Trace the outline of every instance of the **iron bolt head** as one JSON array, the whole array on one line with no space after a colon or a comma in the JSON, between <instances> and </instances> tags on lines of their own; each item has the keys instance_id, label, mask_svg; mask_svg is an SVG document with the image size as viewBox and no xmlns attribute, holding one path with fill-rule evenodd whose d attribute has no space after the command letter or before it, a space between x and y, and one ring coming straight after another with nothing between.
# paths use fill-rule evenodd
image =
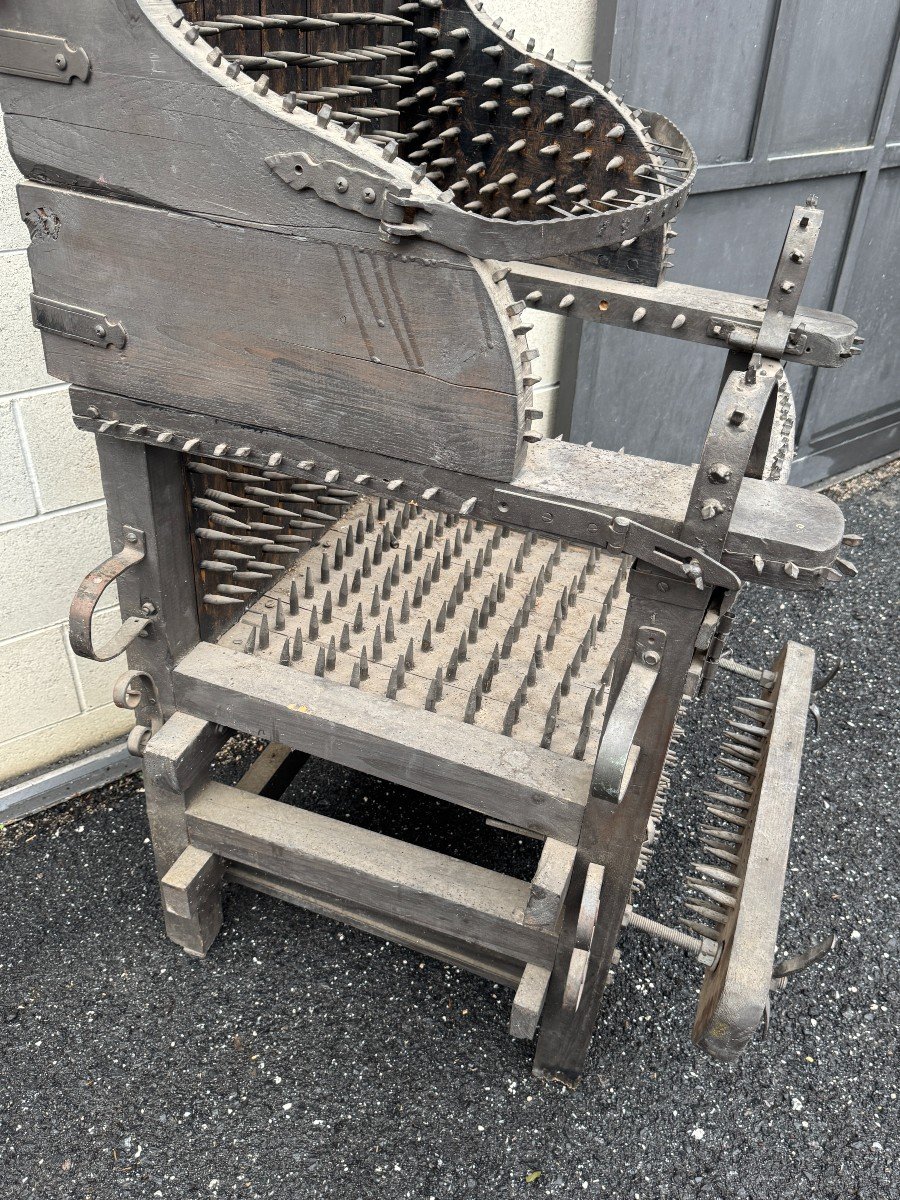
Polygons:
<instances>
[{"instance_id":1,"label":"iron bolt head","mask_svg":"<svg viewBox=\"0 0 900 1200\"><path fill-rule=\"evenodd\" d=\"M703 502L701 510L701 515L704 520L709 520L713 518L723 511L723 506L721 502L715 499L709 499Z\"/></svg>"},{"instance_id":2,"label":"iron bolt head","mask_svg":"<svg viewBox=\"0 0 900 1200\"><path fill-rule=\"evenodd\" d=\"M746 418L746 412L739 408L734 408L728 416L728 422L731 426L738 427L742 425Z\"/></svg>"},{"instance_id":3,"label":"iron bolt head","mask_svg":"<svg viewBox=\"0 0 900 1200\"><path fill-rule=\"evenodd\" d=\"M805 257L804 253L798 250L796 250L791 253L790 257L792 261L798 264L801 264L805 261Z\"/></svg>"},{"instance_id":4,"label":"iron bolt head","mask_svg":"<svg viewBox=\"0 0 900 1200\"><path fill-rule=\"evenodd\" d=\"M730 478L732 473L731 469L727 464L721 463L715 463L709 468L708 477L711 482L718 483L722 483L727 482Z\"/></svg>"},{"instance_id":5,"label":"iron bolt head","mask_svg":"<svg viewBox=\"0 0 900 1200\"><path fill-rule=\"evenodd\" d=\"M661 592L661 593L665 593L669 591L670 587L669 583L663 580L658 582L657 586L657 590Z\"/></svg>"},{"instance_id":6,"label":"iron bolt head","mask_svg":"<svg viewBox=\"0 0 900 1200\"><path fill-rule=\"evenodd\" d=\"M655 667L659 665L661 658L659 652L652 650L648 650L643 653L642 658L642 662L649 667Z\"/></svg>"},{"instance_id":7,"label":"iron bolt head","mask_svg":"<svg viewBox=\"0 0 900 1200\"><path fill-rule=\"evenodd\" d=\"M105 338L106 334L106 327L102 324L99 323L94 326L94 331L95 335L99 338Z\"/></svg>"},{"instance_id":8,"label":"iron bolt head","mask_svg":"<svg viewBox=\"0 0 900 1200\"><path fill-rule=\"evenodd\" d=\"M60 53L55 56L54 63L58 70L65 70L68 65L66 55Z\"/></svg>"},{"instance_id":9,"label":"iron bolt head","mask_svg":"<svg viewBox=\"0 0 900 1200\"><path fill-rule=\"evenodd\" d=\"M141 611L144 615L149 616L155 615L157 611L156 607L153 603L148 601L143 603L141 606Z\"/></svg>"},{"instance_id":10,"label":"iron bolt head","mask_svg":"<svg viewBox=\"0 0 900 1200\"><path fill-rule=\"evenodd\" d=\"M376 201L376 193L374 189L370 187L368 187L363 190L362 197L365 203L372 204Z\"/></svg>"},{"instance_id":11,"label":"iron bolt head","mask_svg":"<svg viewBox=\"0 0 900 1200\"><path fill-rule=\"evenodd\" d=\"M137 536L134 532L130 532L126 534L125 540L130 543L135 543L137 540Z\"/></svg>"},{"instance_id":12,"label":"iron bolt head","mask_svg":"<svg viewBox=\"0 0 900 1200\"><path fill-rule=\"evenodd\" d=\"M336 191L342 194L347 192L349 189L349 184L346 178L340 176L335 183L335 187Z\"/></svg>"},{"instance_id":13,"label":"iron bolt head","mask_svg":"<svg viewBox=\"0 0 900 1200\"><path fill-rule=\"evenodd\" d=\"M796 289L796 284L788 280L783 280L780 285L780 289L783 293L788 294L792 293Z\"/></svg>"}]
</instances>

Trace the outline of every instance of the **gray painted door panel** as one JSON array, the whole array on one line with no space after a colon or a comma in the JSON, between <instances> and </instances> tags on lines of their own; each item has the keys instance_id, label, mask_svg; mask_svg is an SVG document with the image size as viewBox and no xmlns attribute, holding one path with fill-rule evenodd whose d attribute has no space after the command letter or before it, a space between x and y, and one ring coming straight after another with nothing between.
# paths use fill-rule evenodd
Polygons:
<instances>
[{"instance_id":1,"label":"gray painted door panel","mask_svg":"<svg viewBox=\"0 0 900 1200\"><path fill-rule=\"evenodd\" d=\"M825 210L825 222L802 303L843 311L858 321L868 344L862 358L837 371L788 368L799 410L799 447L792 480L804 484L900 449L900 366L895 315L900 297L900 77L897 49L900 29L900 0L868 0L862 5L841 0L745 0L740 4L709 4L708 0L599 0L597 71L610 67L617 90L671 115L696 145L702 162L693 195L679 221L671 279L752 294L765 295L793 205L815 192ZM567 344L578 362L562 374L569 391L561 397L560 412L572 411L572 439L688 463L696 459L715 400L725 354L594 324L568 333Z\"/></svg>"}]
</instances>

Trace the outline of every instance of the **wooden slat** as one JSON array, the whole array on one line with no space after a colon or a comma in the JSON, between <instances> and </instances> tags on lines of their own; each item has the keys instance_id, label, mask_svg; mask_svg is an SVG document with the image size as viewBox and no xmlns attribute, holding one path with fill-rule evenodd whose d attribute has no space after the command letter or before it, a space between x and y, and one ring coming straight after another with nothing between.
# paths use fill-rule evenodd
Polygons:
<instances>
[{"instance_id":1,"label":"wooden slat","mask_svg":"<svg viewBox=\"0 0 900 1200\"><path fill-rule=\"evenodd\" d=\"M348 925L382 940L390 940L424 955L450 964L506 987L517 988L522 975L522 965L513 959L424 927L414 922L376 912L362 904L351 904L315 890L253 868L232 864L226 868L226 879L271 897L301 907L325 917Z\"/></svg>"},{"instance_id":2,"label":"wooden slat","mask_svg":"<svg viewBox=\"0 0 900 1200\"><path fill-rule=\"evenodd\" d=\"M777 663L778 684L769 699L775 703L765 744L764 759L760 762L755 809L751 811L750 840L734 922L723 930L723 951L718 963L705 974L693 1031L694 1041L714 1057L727 1062L735 1061L758 1027L768 1003L801 764L815 656L811 648L788 641Z\"/></svg>"},{"instance_id":3,"label":"wooden slat","mask_svg":"<svg viewBox=\"0 0 900 1200\"><path fill-rule=\"evenodd\" d=\"M510 1032L513 1037L529 1040L533 1037L537 1029L550 981L551 971L534 964L528 964L525 969L514 998L510 1020Z\"/></svg>"},{"instance_id":4,"label":"wooden slat","mask_svg":"<svg viewBox=\"0 0 900 1200\"><path fill-rule=\"evenodd\" d=\"M198 787L189 804L187 819L191 843L232 860L400 918L527 962L549 967L553 961L556 937L524 925L523 919L530 888L527 883L447 856L221 784L206 783Z\"/></svg>"},{"instance_id":5,"label":"wooden slat","mask_svg":"<svg viewBox=\"0 0 900 1200\"><path fill-rule=\"evenodd\" d=\"M309 753L422 791L544 835L574 842L578 835L590 780L591 765L515 742L486 730L477 730L437 714L408 709L401 704L316 677L298 675L278 665L203 642L181 661L173 677L180 710L274 741L304 749Z\"/></svg>"}]
</instances>

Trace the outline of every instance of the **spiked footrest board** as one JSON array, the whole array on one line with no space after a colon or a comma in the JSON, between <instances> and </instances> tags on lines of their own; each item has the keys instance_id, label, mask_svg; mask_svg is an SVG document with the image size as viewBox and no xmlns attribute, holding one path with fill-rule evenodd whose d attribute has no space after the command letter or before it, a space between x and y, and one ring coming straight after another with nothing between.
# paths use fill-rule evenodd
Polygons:
<instances>
[{"instance_id":1,"label":"spiked footrest board","mask_svg":"<svg viewBox=\"0 0 900 1200\"><path fill-rule=\"evenodd\" d=\"M717 960L706 972L698 1004L693 1033L694 1041L712 1056L728 1063L736 1060L764 1018L768 1008L808 708L813 679L814 653L810 648L789 641L775 664L776 683L766 698L742 697L736 706L737 721L730 720L719 763L723 773L715 775L719 791L708 794L714 802L707 808L714 823L704 827L704 851L715 862L693 864L698 877L688 881L697 896L689 906L697 918L684 923L722 946Z\"/></svg>"}]
</instances>

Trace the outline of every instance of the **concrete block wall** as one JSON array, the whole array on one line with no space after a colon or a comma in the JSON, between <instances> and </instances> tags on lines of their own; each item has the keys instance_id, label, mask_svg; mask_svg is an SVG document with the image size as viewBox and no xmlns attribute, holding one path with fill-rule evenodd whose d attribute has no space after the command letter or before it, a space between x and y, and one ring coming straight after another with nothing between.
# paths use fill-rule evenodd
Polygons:
<instances>
[{"instance_id":1,"label":"concrete block wall","mask_svg":"<svg viewBox=\"0 0 900 1200\"><path fill-rule=\"evenodd\" d=\"M0 560L4 568L0 575L0 784L30 774L124 734L132 717L111 705L111 688L125 661L96 665L76 658L67 643L66 620L70 599L84 574L109 554L106 521L93 438L76 430L70 419L67 391L45 373L39 336L31 325L29 306L30 280L26 258L27 232L19 218L15 194L17 173L0 132ZM545 50L553 46L559 59L590 62L596 0L492 0L489 9ZM563 317L535 313L531 344L541 350L537 407L544 411L543 429L551 430L558 397ZM99 634L116 626L115 602L111 598L97 624Z\"/></svg>"},{"instance_id":2,"label":"concrete block wall","mask_svg":"<svg viewBox=\"0 0 900 1200\"><path fill-rule=\"evenodd\" d=\"M83 575L109 554L105 512L93 438L78 431L71 421L67 391L45 372L40 340L30 321L30 279L26 257L27 231L19 216L14 189L18 174L0 138L0 563L0 780L1 784L88 750L127 731L132 717L111 705L111 687L123 664L92 664L76 658L69 647L65 626L69 602ZM97 627L114 629L117 615L112 596Z\"/></svg>"}]
</instances>

